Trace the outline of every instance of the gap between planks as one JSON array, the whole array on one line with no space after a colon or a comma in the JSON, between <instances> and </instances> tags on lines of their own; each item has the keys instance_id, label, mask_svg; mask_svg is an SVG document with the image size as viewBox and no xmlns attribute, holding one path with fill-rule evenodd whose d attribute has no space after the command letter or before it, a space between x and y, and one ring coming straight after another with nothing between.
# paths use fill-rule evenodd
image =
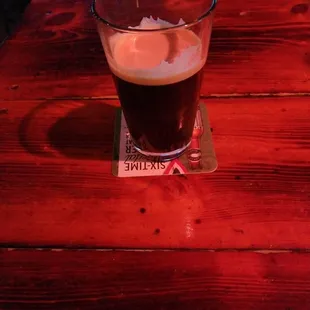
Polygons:
<instances>
[{"instance_id":1,"label":"gap between planks","mask_svg":"<svg viewBox=\"0 0 310 310\"><path fill-rule=\"evenodd\" d=\"M310 97L310 92L299 92L295 93L285 92L280 93L241 93L219 94L201 95L200 99L219 99L248 98L282 98L280 97L287 98ZM109 96L96 96L98 97L90 96L79 96L57 97L40 98L30 99L17 99L15 100L1 99L2 102L21 101L30 101L53 100L60 100L58 101L65 100L118 100L118 95L111 95Z\"/></svg>"},{"instance_id":2,"label":"gap between planks","mask_svg":"<svg viewBox=\"0 0 310 310\"><path fill-rule=\"evenodd\" d=\"M297 248L281 249L247 248L233 249L235 248L211 249L205 249L195 248L191 249L183 248L173 248L169 249L161 248L114 248L92 247L85 247L53 246L41 246L37 247L33 246L19 246L1 245L0 243L0 252L7 251L50 251L55 252L70 251L83 252L81 251L110 252L196 252L217 253L221 252L232 253L247 253L268 254L291 253L310 254L310 249L301 249Z\"/></svg>"}]
</instances>

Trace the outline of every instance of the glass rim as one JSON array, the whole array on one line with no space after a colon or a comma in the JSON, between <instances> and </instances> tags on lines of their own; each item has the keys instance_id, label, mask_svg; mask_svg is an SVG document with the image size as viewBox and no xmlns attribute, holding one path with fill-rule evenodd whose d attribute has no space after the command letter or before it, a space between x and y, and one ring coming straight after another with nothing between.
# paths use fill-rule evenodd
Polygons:
<instances>
[{"instance_id":1,"label":"glass rim","mask_svg":"<svg viewBox=\"0 0 310 310\"><path fill-rule=\"evenodd\" d=\"M215 8L218 0L212 0L212 2L208 10L201 15L197 18L194 21L178 25L174 25L170 27L165 28L153 29L140 29L125 27L109 22L105 19L101 17L98 13L96 9L96 4L97 0L92 0L91 8L90 9L91 13L97 20L114 29L119 31L131 33L146 32L163 32L168 31L172 29L183 28L188 28L197 24L203 20L210 15L212 11L214 11Z\"/></svg>"}]
</instances>

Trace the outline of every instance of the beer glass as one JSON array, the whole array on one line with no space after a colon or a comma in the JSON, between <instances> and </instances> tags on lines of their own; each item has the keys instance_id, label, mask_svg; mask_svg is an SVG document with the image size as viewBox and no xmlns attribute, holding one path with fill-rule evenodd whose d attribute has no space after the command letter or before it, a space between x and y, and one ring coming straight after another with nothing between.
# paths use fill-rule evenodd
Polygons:
<instances>
[{"instance_id":1,"label":"beer glass","mask_svg":"<svg viewBox=\"0 0 310 310\"><path fill-rule=\"evenodd\" d=\"M213 15L217 0L93 0L91 11L96 19L100 37L111 72L131 138L136 149L141 153L147 156L156 157L163 161L170 160L181 155L189 145L191 140L199 98L204 66L206 62L211 34Z\"/></svg>"}]
</instances>

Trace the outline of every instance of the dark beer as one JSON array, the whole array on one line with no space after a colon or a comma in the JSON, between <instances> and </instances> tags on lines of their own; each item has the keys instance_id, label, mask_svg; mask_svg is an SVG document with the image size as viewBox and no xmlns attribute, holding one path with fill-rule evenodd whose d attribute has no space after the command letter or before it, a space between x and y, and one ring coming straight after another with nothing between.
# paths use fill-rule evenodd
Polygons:
<instances>
[{"instance_id":1,"label":"dark beer","mask_svg":"<svg viewBox=\"0 0 310 310\"><path fill-rule=\"evenodd\" d=\"M164 153L173 151L187 146L191 139L199 98L200 87L202 78L203 70L201 69L190 77L174 84L152 86L148 85L139 85L124 80L114 75L114 79L129 130L134 142L139 149L154 153Z\"/></svg>"},{"instance_id":2,"label":"dark beer","mask_svg":"<svg viewBox=\"0 0 310 310\"><path fill-rule=\"evenodd\" d=\"M182 29L169 33L158 33L134 34L124 33L113 36L110 40L110 46L111 50L107 52L108 59L129 131L138 150L147 155L163 156L174 153L178 156L189 145L191 138L199 99L199 95L203 72L205 57L201 57L201 40L191 31Z\"/></svg>"}]
</instances>

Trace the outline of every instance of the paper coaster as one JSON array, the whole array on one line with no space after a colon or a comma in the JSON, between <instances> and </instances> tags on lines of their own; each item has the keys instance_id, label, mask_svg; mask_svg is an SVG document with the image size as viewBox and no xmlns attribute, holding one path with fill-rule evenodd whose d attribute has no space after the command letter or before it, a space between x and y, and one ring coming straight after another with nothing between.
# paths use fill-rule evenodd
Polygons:
<instances>
[{"instance_id":1,"label":"paper coaster","mask_svg":"<svg viewBox=\"0 0 310 310\"><path fill-rule=\"evenodd\" d=\"M119 108L116 115L113 160L112 171L115 176L124 177L153 176L179 174L210 173L216 170L217 166L217 162L213 144L206 106L204 103L200 103L196 116L192 139L189 147L183 155L176 159L166 162L162 162L157 158L150 158L143 155L136 151L133 145L122 110Z\"/></svg>"}]
</instances>

